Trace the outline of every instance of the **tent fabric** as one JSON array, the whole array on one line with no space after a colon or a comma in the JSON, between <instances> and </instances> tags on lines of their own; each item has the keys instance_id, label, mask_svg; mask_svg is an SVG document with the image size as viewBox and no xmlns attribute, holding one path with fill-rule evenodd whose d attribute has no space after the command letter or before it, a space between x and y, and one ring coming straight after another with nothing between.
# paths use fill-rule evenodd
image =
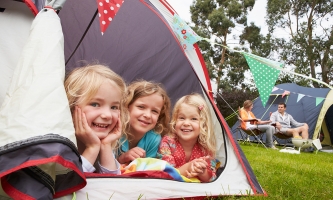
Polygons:
<instances>
[{"instance_id":1,"label":"tent fabric","mask_svg":"<svg viewBox=\"0 0 333 200\"><path fill-rule=\"evenodd\" d=\"M106 31L102 35L100 31L96 3L92 1L79 2L74 0L68 0L59 14L63 29L65 40L65 48L66 70L70 70L80 65L82 60L92 62L96 60L108 66L123 77L127 83L140 79L144 79L162 83L166 89L173 104L182 96L194 92L204 95L214 116L214 123L217 146L217 158L222 162L221 175L212 183L183 183L170 180L147 179L119 177L99 178L95 176L87 178L87 186L75 193L78 199L85 198L87 194L92 199L108 198L113 194L112 198L119 199L131 199L138 198L138 195L143 194L145 199L161 199L189 197L202 197L208 194L213 196L224 195L245 195L249 194L260 195L266 195L257 180L250 166L238 144L233 139L230 129L215 105L210 95L211 87L207 71L199 49L197 45L184 51L171 28L172 17L175 12L167 2L162 0L128 0L124 2ZM71 196L67 196L62 199L71 198ZM131 188L130 192L125 188Z\"/></svg>"},{"instance_id":2,"label":"tent fabric","mask_svg":"<svg viewBox=\"0 0 333 200\"><path fill-rule=\"evenodd\" d=\"M172 17L175 12L166 0L125 0L115 18L102 36L100 31L96 1L85 1L68 0L59 14L61 24L53 11L48 9L38 14L31 29L31 34L24 49L15 55L24 55L17 64L12 76L12 83L5 94L3 106L5 115L0 115L0 122L9 127L10 135L6 133L7 129L0 126L0 138L4 137L0 145L4 150L0 154L0 165L6 167L0 173L1 182L0 197L11 196L15 199L48 199L52 198L73 199L68 193L75 191L78 199L102 199L136 199L141 193L144 199L159 199L184 198L229 195L267 195L256 178L243 152L232 136L230 129L212 99L210 82L203 58L197 45L184 51L171 28ZM159 82L163 84L167 91L173 104L182 96L196 91L204 96L212 113L217 147L217 158L221 161L220 174L213 183L187 183L164 179L132 177L102 177L98 175L84 177L81 171L81 161L76 150L73 126L67 100L62 87L64 70L69 70L82 65L82 60L89 62L97 61L108 66L123 77L127 83L140 79ZM18 117L13 120L7 120L14 115ZM62 32L65 40L63 47ZM16 159L9 160L14 154ZM32 57L25 57L27 52ZM14 90L15 84L19 90ZM21 127L15 132L15 127ZM14 108L10 109L11 104Z\"/></svg>"},{"instance_id":3,"label":"tent fabric","mask_svg":"<svg viewBox=\"0 0 333 200\"><path fill-rule=\"evenodd\" d=\"M43 9L32 22L30 34L20 55L0 110L0 171L1 185L5 194L14 199L50 199L71 193L85 186L86 182L82 170L80 156L77 150L73 124L65 90L63 86L65 71L64 57L63 53L64 41L59 16L51 9Z\"/></svg>"},{"instance_id":4,"label":"tent fabric","mask_svg":"<svg viewBox=\"0 0 333 200\"><path fill-rule=\"evenodd\" d=\"M0 15L0 27L2 27L2 31L0 39L1 70L0 77L1 82L0 87L0 103L1 105L5 97L6 92L9 87L11 79L13 75L15 67L17 66L18 60L17 58L20 56L24 46L28 38L30 30L31 24L34 18L33 14L26 5L20 2L9 0L0 0L0 8L4 8L4 10Z\"/></svg>"},{"instance_id":5,"label":"tent fabric","mask_svg":"<svg viewBox=\"0 0 333 200\"><path fill-rule=\"evenodd\" d=\"M287 83L285 84L276 85L277 90L271 92L271 95L265 107L261 103L260 96L253 102L254 107L253 107L252 111L257 118L264 120L268 120L270 116L270 112L274 112L277 111L278 104L281 102L285 102L287 106L286 112L292 115L295 120L299 122L306 123L309 125L309 139L317 139L323 122L326 116L333 115L327 112L333 103L333 95L332 91L328 88L311 88L299 86L293 83ZM239 125L239 121L232 128L232 132L236 135L238 131L237 128ZM322 102L316 105L316 98L325 98ZM283 97L282 98L282 94L286 91L290 91L290 94Z\"/></svg>"}]
</instances>

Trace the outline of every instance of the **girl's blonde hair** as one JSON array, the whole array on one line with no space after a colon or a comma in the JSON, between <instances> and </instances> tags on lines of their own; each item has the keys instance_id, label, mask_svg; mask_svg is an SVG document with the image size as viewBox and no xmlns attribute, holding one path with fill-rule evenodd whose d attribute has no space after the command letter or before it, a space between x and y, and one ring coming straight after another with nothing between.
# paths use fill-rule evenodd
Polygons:
<instances>
[{"instance_id":1,"label":"girl's blonde hair","mask_svg":"<svg viewBox=\"0 0 333 200\"><path fill-rule=\"evenodd\" d=\"M175 105L173 110L171 122L170 124L172 132L171 135L172 135L176 138L175 127L178 118L179 110L182 104L185 104L190 105L196 107L198 112L200 116L200 133L198 139L199 144L206 150L209 155L214 156L215 156L216 149L216 145L214 131L212 122L211 115L209 108L206 102L203 97L199 94L198 93L194 93L189 95L184 96L177 101Z\"/></svg>"},{"instance_id":2,"label":"girl's blonde hair","mask_svg":"<svg viewBox=\"0 0 333 200\"><path fill-rule=\"evenodd\" d=\"M86 103L91 100L98 91L100 87L105 81L109 81L115 84L120 92L122 97L120 107L120 119L122 123L122 130L124 130L125 124L128 120L128 114L127 109L124 109L123 101L126 89L126 85L123 79L117 74L105 65L96 64L94 65L89 65L82 67L77 68L70 72L66 77L64 85L66 93L69 103L71 112L73 113L75 109L75 106L82 103ZM112 144L112 146L115 147L117 143ZM110 88L111 91L114 88Z\"/></svg>"},{"instance_id":3,"label":"girl's blonde hair","mask_svg":"<svg viewBox=\"0 0 333 200\"><path fill-rule=\"evenodd\" d=\"M171 106L170 100L165 90L160 84L143 80L139 80L132 83L128 86L127 91L126 97L124 102L124 106L127 108L139 98L148 96L154 94L160 94L163 99L163 106L161 110L158 118L157 123L153 130L157 133L163 135L169 131L170 109L170 104ZM130 130L130 123L126 123L125 131L127 135L131 135Z\"/></svg>"}]
</instances>

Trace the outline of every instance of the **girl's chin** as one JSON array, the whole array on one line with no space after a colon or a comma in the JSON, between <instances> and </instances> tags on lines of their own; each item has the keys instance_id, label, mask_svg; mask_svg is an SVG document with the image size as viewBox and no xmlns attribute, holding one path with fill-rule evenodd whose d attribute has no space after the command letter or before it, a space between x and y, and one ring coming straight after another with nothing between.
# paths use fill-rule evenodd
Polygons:
<instances>
[{"instance_id":1,"label":"girl's chin","mask_svg":"<svg viewBox=\"0 0 333 200\"><path fill-rule=\"evenodd\" d=\"M101 140L107 137L108 136L108 132L103 132L105 133L101 132L97 132L97 134L95 131L95 133L100 140Z\"/></svg>"}]
</instances>

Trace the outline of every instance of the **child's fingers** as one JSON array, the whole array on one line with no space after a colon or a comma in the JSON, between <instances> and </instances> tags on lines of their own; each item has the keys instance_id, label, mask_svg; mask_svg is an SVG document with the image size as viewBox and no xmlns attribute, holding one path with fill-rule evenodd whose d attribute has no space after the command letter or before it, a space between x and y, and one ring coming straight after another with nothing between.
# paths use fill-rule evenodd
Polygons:
<instances>
[{"instance_id":1,"label":"child's fingers","mask_svg":"<svg viewBox=\"0 0 333 200\"><path fill-rule=\"evenodd\" d=\"M74 128L76 131L78 129L77 124L78 124L77 121L78 115L77 111L78 113L77 106L75 106L73 118Z\"/></svg>"},{"instance_id":2,"label":"child's fingers","mask_svg":"<svg viewBox=\"0 0 333 200\"><path fill-rule=\"evenodd\" d=\"M85 130L84 129L82 125L82 112L81 108L77 107L77 117L76 121L77 125L77 131L75 132L79 133L81 133Z\"/></svg>"},{"instance_id":3,"label":"child's fingers","mask_svg":"<svg viewBox=\"0 0 333 200\"><path fill-rule=\"evenodd\" d=\"M87 121L85 113L81 111L82 115L81 119L81 123L80 123L84 131L85 130L86 131L90 129L90 128Z\"/></svg>"}]
</instances>

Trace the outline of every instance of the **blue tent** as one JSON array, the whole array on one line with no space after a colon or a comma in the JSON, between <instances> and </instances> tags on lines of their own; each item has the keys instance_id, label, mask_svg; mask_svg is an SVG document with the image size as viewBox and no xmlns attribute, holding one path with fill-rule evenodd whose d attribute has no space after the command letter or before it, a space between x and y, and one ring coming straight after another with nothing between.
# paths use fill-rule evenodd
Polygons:
<instances>
[{"instance_id":1,"label":"blue tent","mask_svg":"<svg viewBox=\"0 0 333 200\"><path fill-rule=\"evenodd\" d=\"M287 106L286 112L292 115L297 122L306 122L309 126L309 139L316 139L320 137L323 145L332 145L333 141L333 93L331 89L327 88L312 88L299 86L293 83L287 83L285 84L276 85L271 94L265 107L263 107L260 97L254 100L254 106L252 111L257 118L264 120L268 120L271 112L277 111L278 104L283 101ZM232 128L234 135L237 135L239 123L238 121ZM290 91L289 95L282 95L286 91Z\"/></svg>"}]
</instances>

